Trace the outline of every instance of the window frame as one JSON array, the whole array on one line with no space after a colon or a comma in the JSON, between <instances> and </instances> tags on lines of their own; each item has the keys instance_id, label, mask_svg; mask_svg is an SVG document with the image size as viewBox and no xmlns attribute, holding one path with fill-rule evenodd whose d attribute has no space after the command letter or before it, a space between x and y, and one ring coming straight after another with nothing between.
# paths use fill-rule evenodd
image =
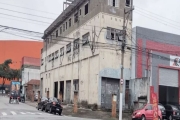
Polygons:
<instances>
[{"instance_id":1,"label":"window frame","mask_svg":"<svg viewBox=\"0 0 180 120\"><path fill-rule=\"evenodd\" d=\"M79 16L77 11L74 15L74 23L77 23L79 20Z\"/></svg>"},{"instance_id":2,"label":"window frame","mask_svg":"<svg viewBox=\"0 0 180 120\"><path fill-rule=\"evenodd\" d=\"M60 49L60 56L64 56L64 47L63 47L61 48Z\"/></svg>"},{"instance_id":3,"label":"window frame","mask_svg":"<svg viewBox=\"0 0 180 120\"><path fill-rule=\"evenodd\" d=\"M56 30L56 39L58 36L58 32L60 31Z\"/></svg>"},{"instance_id":4,"label":"window frame","mask_svg":"<svg viewBox=\"0 0 180 120\"><path fill-rule=\"evenodd\" d=\"M127 2L128 0L125 1L125 6L128 7L132 7L131 6L131 0L129 0L129 5L129 6L127 4Z\"/></svg>"},{"instance_id":5,"label":"window frame","mask_svg":"<svg viewBox=\"0 0 180 120\"><path fill-rule=\"evenodd\" d=\"M79 43L80 39L78 38L74 40L73 43L73 51L77 50L78 48L79 50Z\"/></svg>"},{"instance_id":6,"label":"window frame","mask_svg":"<svg viewBox=\"0 0 180 120\"><path fill-rule=\"evenodd\" d=\"M82 46L88 44L89 42L90 33L88 32L82 36ZM83 39L86 38L87 38L87 40Z\"/></svg>"},{"instance_id":7,"label":"window frame","mask_svg":"<svg viewBox=\"0 0 180 120\"><path fill-rule=\"evenodd\" d=\"M72 23L71 17L69 20L69 27L71 27Z\"/></svg>"},{"instance_id":8,"label":"window frame","mask_svg":"<svg viewBox=\"0 0 180 120\"><path fill-rule=\"evenodd\" d=\"M59 56L59 50L55 51L55 58L56 60Z\"/></svg>"},{"instance_id":9,"label":"window frame","mask_svg":"<svg viewBox=\"0 0 180 120\"><path fill-rule=\"evenodd\" d=\"M66 47L66 53L70 53L71 51L71 42L67 44Z\"/></svg>"},{"instance_id":10,"label":"window frame","mask_svg":"<svg viewBox=\"0 0 180 120\"><path fill-rule=\"evenodd\" d=\"M89 3L87 3L84 7L84 15L87 15L89 12ZM87 8L86 9L86 7L87 7ZM86 10L87 10L87 11L86 12Z\"/></svg>"}]
</instances>

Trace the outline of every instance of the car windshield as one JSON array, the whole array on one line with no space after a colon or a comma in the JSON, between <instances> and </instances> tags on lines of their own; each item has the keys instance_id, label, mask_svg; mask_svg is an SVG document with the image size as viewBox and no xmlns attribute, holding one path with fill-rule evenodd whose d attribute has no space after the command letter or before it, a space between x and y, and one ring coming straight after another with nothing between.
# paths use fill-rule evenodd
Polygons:
<instances>
[{"instance_id":1,"label":"car windshield","mask_svg":"<svg viewBox=\"0 0 180 120\"><path fill-rule=\"evenodd\" d=\"M146 105L145 104L141 104L136 110L140 110L144 108Z\"/></svg>"},{"instance_id":2,"label":"car windshield","mask_svg":"<svg viewBox=\"0 0 180 120\"><path fill-rule=\"evenodd\" d=\"M174 110L178 110L178 108L176 106L172 105L172 109Z\"/></svg>"},{"instance_id":3,"label":"car windshield","mask_svg":"<svg viewBox=\"0 0 180 120\"><path fill-rule=\"evenodd\" d=\"M164 106L160 105L158 105L159 109L161 110L165 110Z\"/></svg>"}]
</instances>

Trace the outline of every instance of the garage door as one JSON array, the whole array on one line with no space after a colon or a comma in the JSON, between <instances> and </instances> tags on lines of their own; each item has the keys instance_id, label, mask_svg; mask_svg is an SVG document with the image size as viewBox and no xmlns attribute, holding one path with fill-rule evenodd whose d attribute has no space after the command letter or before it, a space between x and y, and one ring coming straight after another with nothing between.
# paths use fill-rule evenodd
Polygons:
<instances>
[{"instance_id":1,"label":"garage door","mask_svg":"<svg viewBox=\"0 0 180 120\"><path fill-rule=\"evenodd\" d=\"M119 79L108 78L104 78L103 76L102 80L101 93L101 107L107 109L111 109L112 107L112 94L116 94L117 96L117 109L120 107L118 106L119 100Z\"/></svg>"},{"instance_id":2,"label":"garage door","mask_svg":"<svg viewBox=\"0 0 180 120\"><path fill-rule=\"evenodd\" d=\"M165 86L178 87L178 70L168 69L160 68L159 71L159 85Z\"/></svg>"}]
</instances>

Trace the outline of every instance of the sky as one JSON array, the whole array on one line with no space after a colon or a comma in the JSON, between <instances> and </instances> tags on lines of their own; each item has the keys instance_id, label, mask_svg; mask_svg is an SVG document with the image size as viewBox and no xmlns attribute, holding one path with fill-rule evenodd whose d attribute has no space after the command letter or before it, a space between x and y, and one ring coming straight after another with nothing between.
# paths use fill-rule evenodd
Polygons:
<instances>
[{"instance_id":1,"label":"sky","mask_svg":"<svg viewBox=\"0 0 180 120\"><path fill-rule=\"evenodd\" d=\"M8 26L27 30L35 31L43 33L44 31L63 10L63 1L65 0L0 0L0 25ZM180 14L178 14L178 12L180 1L178 0L134 0L134 5L135 9L133 15L133 27L138 26L144 27L157 30L176 34L180 34ZM30 38L19 37L1 32L0 31L0 40L28 40L26 39L33 40ZM21 13L14 12L11 11L16 11L23 12ZM24 14L21 14L26 12L28 14ZM42 17L37 17L37 16L41 16ZM27 20L27 19L31 19L32 20ZM36 40L40 40L42 39L38 39ZM31 14L33 15L26 15ZM1 31L1 27L0 30Z\"/></svg>"}]
</instances>

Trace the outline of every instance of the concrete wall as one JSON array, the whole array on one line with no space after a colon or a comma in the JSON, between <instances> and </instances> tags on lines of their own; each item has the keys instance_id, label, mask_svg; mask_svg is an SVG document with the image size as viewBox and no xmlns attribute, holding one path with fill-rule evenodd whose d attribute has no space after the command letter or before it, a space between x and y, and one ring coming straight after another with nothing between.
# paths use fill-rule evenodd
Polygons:
<instances>
[{"instance_id":1,"label":"concrete wall","mask_svg":"<svg viewBox=\"0 0 180 120\"><path fill-rule=\"evenodd\" d=\"M130 85L131 95L131 105L134 106L134 102L137 102L139 97L148 97L149 87L149 83L150 85L148 78L143 78L141 79L134 79L130 81Z\"/></svg>"}]
</instances>

